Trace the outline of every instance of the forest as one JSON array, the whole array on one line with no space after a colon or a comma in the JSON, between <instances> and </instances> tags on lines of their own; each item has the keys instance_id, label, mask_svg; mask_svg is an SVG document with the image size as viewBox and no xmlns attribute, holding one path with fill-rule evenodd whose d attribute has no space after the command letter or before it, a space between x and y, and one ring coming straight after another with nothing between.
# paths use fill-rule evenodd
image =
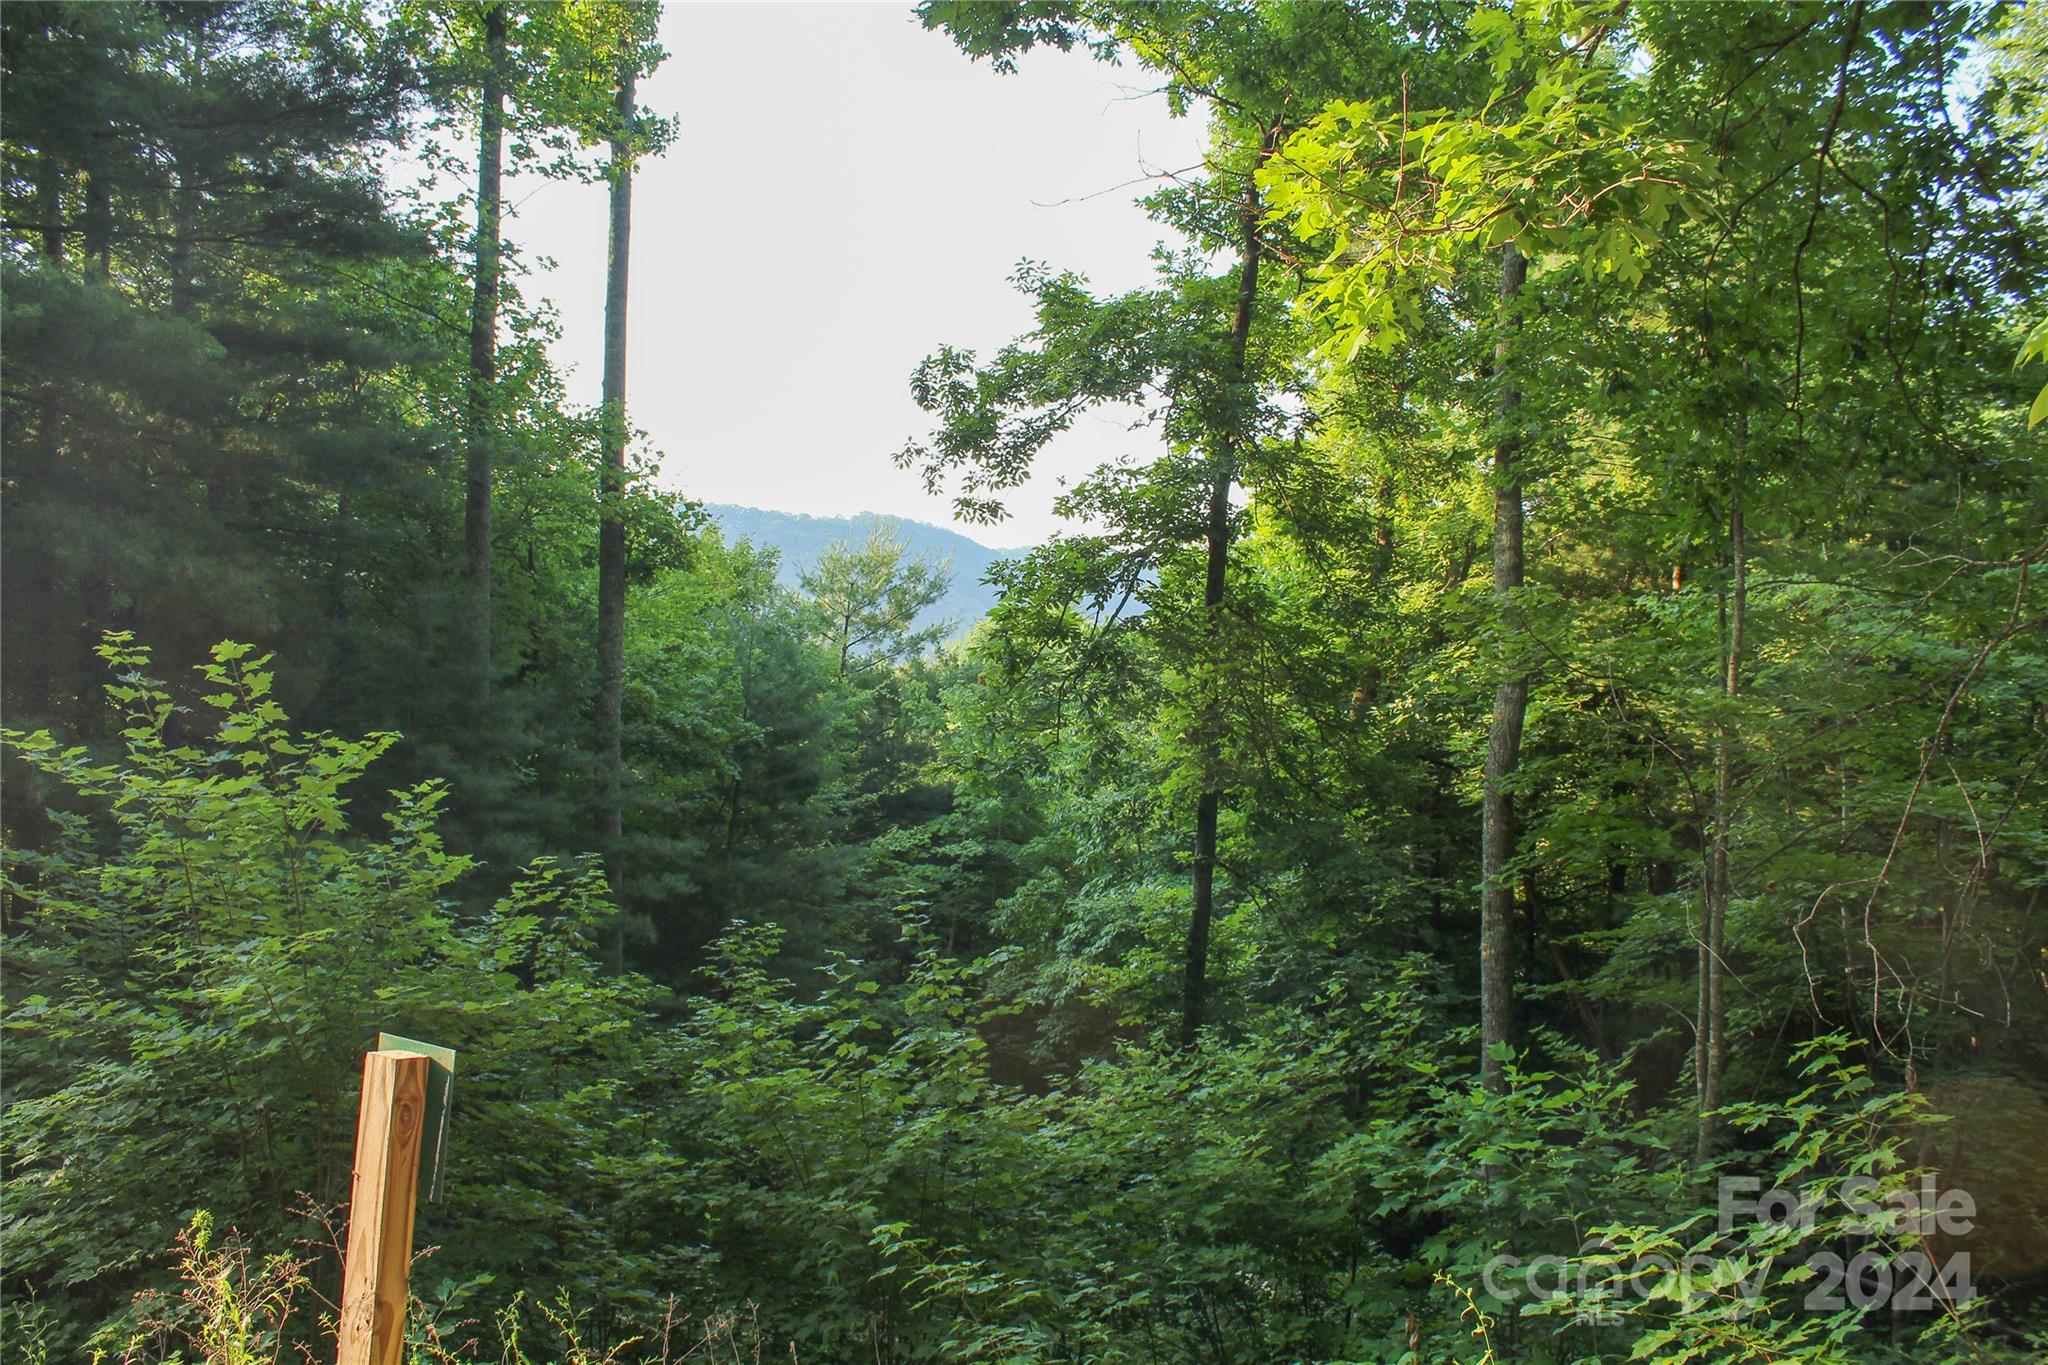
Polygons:
<instances>
[{"instance_id":1,"label":"forest","mask_svg":"<svg viewBox=\"0 0 2048 1365\"><path fill-rule=\"evenodd\" d=\"M985 81L1027 82L1050 53L1102 62L1205 132L1203 164L1136 186L1159 240L1144 287L1111 292L1054 257L1015 268L1032 326L995 349L939 332L905 384L923 418L894 456L963 527L998 527L1045 452L1082 421L1132 421L1130 449L1061 493L1061 531L989 569L985 620L932 625L949 573L882 527L792 573L690 496L694 450L661 451L634 426L626 338L648 327L721 328L687 299L627 317L629 265L663 243L632 195L679 128L639 90L668 54L648 0L9 0L1 10L4 322L0 1070L0 1358L227 1365L332 1360L359 1080L381 1029L459 1054L442 1190L419 1207L406 1362L561 1362L2024 1362L2048 1343L2048 314L2048 8L1989 0L926 0L900 17ZM563 324L507 225L512 174L601 186L608 202L601 401L576 402L550 349ZM726 220L723 269L750 270L745 185L718 185L700 210ZM939 234L945 207L877 198L820 214L887 213ZM763 174L803 176L804 148L762 146ZM791 308L780 270L759 269L762 307Z\"/></svg>"}]
</instances>

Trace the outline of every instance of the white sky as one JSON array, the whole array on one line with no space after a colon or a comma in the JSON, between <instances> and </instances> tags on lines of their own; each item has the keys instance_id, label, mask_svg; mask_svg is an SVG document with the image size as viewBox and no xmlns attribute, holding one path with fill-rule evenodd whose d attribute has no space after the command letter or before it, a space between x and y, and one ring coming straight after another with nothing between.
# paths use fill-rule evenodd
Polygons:
<instances>
[{"instance_id":1,"label":"white sky","mask_svg":"<svg viewBox=\"0 0 2048 1365\"><path fill-rule=\"evenodd\" d=\"M1150 280L1150 249L1163 233L1136 205L1137 177L1196 164L1206 140L1200 118L1173 120L1142 70L1098 64L1082 53L1033 52L1010 77L965 58L943 34L924 32L907 6L891 4L671 4L662 21L667 62L639 87L643 105L679 120L677 142L637 172L633 203L628 408L661 460L661 482L697 499L824 515L871 511L953 525L948 499L928 495L890 456L928 427L907 389L914 365L944 342L988 352L1030 327L1029 307L1007 278L1024 257L1084 272L1098 289L1127 290ZM606 200L603 187L508 177L509 233L530 260L554 259L523 287L553 300L564 328L555 352L577 402L596 402L600 377ZM1058 524L1049 510L1059 482L1126 451L1151 449L1154 438L1105 415L1086 418L1048 449L1031 484L1010 496L1011 519L993 528L958 527L989 544L1036 543Z\"/></svg>"}]
</instances>

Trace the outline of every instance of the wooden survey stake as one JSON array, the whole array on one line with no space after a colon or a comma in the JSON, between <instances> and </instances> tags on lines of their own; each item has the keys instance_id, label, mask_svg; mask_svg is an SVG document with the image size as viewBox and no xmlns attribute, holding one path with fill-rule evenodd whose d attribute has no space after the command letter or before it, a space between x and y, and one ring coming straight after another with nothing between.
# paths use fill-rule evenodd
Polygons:
<instances>
[{"instance_id":1,"label":"wooden survey stake","mask_svg":"<svg viewBox=\"0 0 2048 1365\"><path fill-rule=\"evenodd\" d=\"M431 1060L420 1147L420 1168L418 1196L421 1201L433 1202L440 1197L457 1054L452 1049L386 1032L379 1032L376 1048L381 1052L417 1052L425 1055Z\"/></svg>"},{"instance_id":2,"label":"wooden survey stake","mask_svg":"<svg viewBox=\"0 0 2048 1365\"><path fill-rule=\"evenodd\" d=\"M337 1365L401 1365L421 1149L431 1059L418 1052L383 1050L365 1055L338 1334Z\"/></svg>"}]
</instances>

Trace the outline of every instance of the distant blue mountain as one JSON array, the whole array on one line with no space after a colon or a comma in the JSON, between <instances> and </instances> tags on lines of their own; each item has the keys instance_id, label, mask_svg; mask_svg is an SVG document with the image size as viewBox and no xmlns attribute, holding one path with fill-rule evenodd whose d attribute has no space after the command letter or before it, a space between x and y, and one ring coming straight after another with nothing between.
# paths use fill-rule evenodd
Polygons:
<instances>
[{"instance_id":1,"label":"distant blue mountain","mask_svg":"<svg viewBox=\"0 0 2048 1365\"><path fill-rule=\"evenodd\" d=\"M820 557L837 542L862 542L877 524L888 525L905 544L910 555L948 568L951 578L950 592L919 619L919 627L947 621L960 636L984 617L997 601L997 591L982 581L991 565L1017 552L993 549L943 526L868 513L839 517L820 517L723 504L709 504L707 509L729 540L744 540L780 551L779 582L795 588L802 573L815 567Z\"/></svg>"}]
</instances>

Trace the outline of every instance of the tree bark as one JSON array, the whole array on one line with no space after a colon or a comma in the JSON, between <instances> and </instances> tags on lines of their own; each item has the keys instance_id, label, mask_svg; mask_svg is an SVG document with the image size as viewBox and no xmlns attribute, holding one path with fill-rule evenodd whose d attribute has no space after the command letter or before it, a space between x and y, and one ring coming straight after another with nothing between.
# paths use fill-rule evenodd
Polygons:
<instances>
[{"instance_id":1,"label":"tree bark","mask_svg":"<svg viewBox=\"0 0 2048 1365\"><path fill-rule=\"evenodd\" d=\"M21 611L19 601L14 610L37 621L36 632L52 644L32 651L22 712L26 715L47 716L51 714L59 614L57 552L45 537L23 537L20 543L29 547L31 589L27 594L33 616ZM53 268L64 259L63 187L64 178L61 166L50 152L44 150L38 157L37 193L43 255ZM61 456L65 446L64 420L48 384L38 386L39 443L45 451ZM8 506L18 511L22 501L18 493L9 495Z\"/></svg>"},{"instance_id":2,"label":"tree bark","mask_svg":"<svg viewBox=\"0 0 2048 1365\"><path fill-rule=\"evenodd\" d=\"M189 152L182 148L176 156L173 231L170 258L172 310L181 315L188 313L195 302L196 292L194 238L197 232L199 203L198 173ZM183 75L189 91L197 99L204 74L204 63L207 39L207 14L203 8L195 11ZM201 135L188 131L187 138Z\"/></svg>"},{"instance_id":3,"label":"tree bark","mask_svg":"<svg viewBox=\"0 0 2048 1365\"><path fill-rule=\"evenodd\" d=\"M1258 229L1262 211L1255 175L1277 144L1278 123L1268 128L1246 179L1240 212L1241 248L1238 289L1229 338L1226 380L1236 391L1226 429L1218 433L1213 454L1205 533L1204 619L1212 639L1219 632L1226 587L1230 529L1230 490L1236 478L1249 425L1248 341L1255 311L1260 255ZM1214 911L1214 884L1221 796L1218 703L1212 694L1203 706L1207 713L1200 722L1204 777L1197 805L1192 880L1192 905L1186 941L1180 1042L1191 1046L1205 1020L1207 1007L1207 962Z\"/></svg>"},{"instance_id":4,"label":"tree bark","mask_svg":"<svg viewBox=\"0 0 2048 1365\"><path fill-rule=\"evenodd\" d=\"M1395 549L1394 506L1396 487L1392 473L1386 473L1379 483L1374 531L1375 549L1369 570L1368 583L1369 590L1376 594L1392 567Z\"/></svg>"},{"instance_id":5,"label":"tree bark","mask_svg":"<svg viewBox=\"0 0 2048 1365\"><path fill-rule=\"evenodd\" d=\"M480 102L474 280L469 330L469 363L465 400L465 447L464 579L467 591L467 669L471 697L479 707L488 701L491 684L494 439L492 416L497 373L497 326L500 303L502 256L501 196L506 32L504 5L496 2L486 10L484 69Z\"/></svg>"},{"instance_id":6,"label":"tree bark","mask_svg":"<svg viewBox=\"0 0 2048 1365\"><path fill-rule=\"evenodd\" d=\"M63 175L60 165L51 153L44 151L38 155L37 193L42 251L43 256L53 262L62 261L64 253L64 226L62 197Z\"/></svg>"},{"instance_id":7,"label":"tree bark","mask_svg":"<svg viewBox=\"0 0 2048 1365\"><path fill-rule=\"evenodd\" d=\"M629 61L621 72L616 104L617 129L612 138L608 262L605 304L602 398L603 447L600 471L597 712L600 732L602 785L598 831L614 893L620 884L617 847L623 832L623 772L622 711L626 568L624 513L627 432L626 391L628 278L632 179L632 126L636 108L635 73ZM614 932L611 953L615 968L623 968L623 925Z\"/></svg>"},{"instance_id":8,"label":"tree bark","mask_svg":"<svg viewBox=\"0 0 2048 1365\"><path fill-rule=\"evenodd\" d=\"M181 161L178 166L170 262L172 311L180 316L189 313L195 301L196 283L194 272L193 238L197 229L198 196L195 174L189 163Z\"/></svg>"},{"instance_id":9,"label":"tree bark","mask_svg":"<svg viewBox=\"0 0 2048 1365\"><path fill-rule=\"evenodd\" d=\"M84 224L84 250L88 261L87 276L103 284L110 278L111 246L113 231L111 194L109 185L103 173L94 170L87 176Z\"/></svg>"},{"instance_id":10,"label":"tree bark","mask_svg":"<svg viewBox=\"0 0 2048 1365\"><path fill-rule=\"evenodd\" d=\"M1727 1059L1725 998L1727 909L1732 896L1730 868L1734 735L1733 700L1739 695L1746 616L1747 556L1741 485L1742 471L1739 465L1730 493L1728 526L1731 564L1730 585L1722 607L1723 662L1721 684L1725 710L1716 728L1713 820L1707 867L1705 916L1698 960L1699 997L1695 1063L1699 1106L1696 1159L1704 1162L1712 1153L1719 1139L1718 1111Z\"/></svg>"},{"instance_id":11,"label":"tree bark","mask_svg":"<svg viewBox=\"0 0 2048 1365\"><path fill-rule=\"evenodd\" d=\"M1482 813L1480 949L1482 1081L1495 1093L1505 1089L1504 1065L1494 1054L1497 1047L1512 1043L1514 887L1505 874L1514 845L1513 808L1507 786L1517 766L1528 695L1528 679L1514 660L1502 657L1503 676L1494 701L1485 760ZM1510 339L1516 327L1512 312L1527 275L1526 259L1511 242L1502 251L1500 289L1502 334L1495 348L1499 428L1494 455L1493 591L1504 617L1513 611L1513 597L1524 581L1523 490L1517 459L1520 442L1515 426L1520 397L1516 387Z\"/></svg>"}]
</instances>

